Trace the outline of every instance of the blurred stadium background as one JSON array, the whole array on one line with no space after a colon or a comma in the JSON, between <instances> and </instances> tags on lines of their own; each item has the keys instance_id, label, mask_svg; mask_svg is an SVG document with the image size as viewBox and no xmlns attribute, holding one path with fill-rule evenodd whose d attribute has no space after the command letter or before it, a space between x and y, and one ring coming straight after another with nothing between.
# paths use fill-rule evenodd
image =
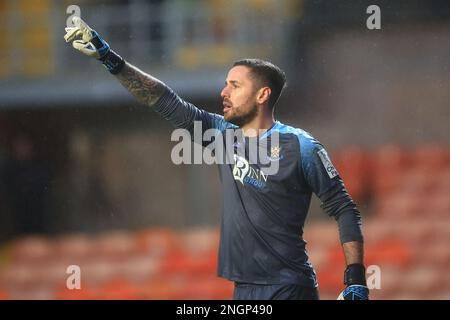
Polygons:
<instances>
[{"instance_id":1,"label":"blurred stadium background","mask_svg":"<svg viewBox=\"0 0 450 320\"><path fill-rule=\"evenodd\" d=\"M203 165L174 165L171 161L171 127L150 110L138 105L100 64L75 52L63 41L67 5L80 5L82 16L127 60L166 82L188 100L211 111L221 113L219 94L227 71L234 59L251 56L269 59L285 69L290 83L276 110L278 120L308 130L326 146L363 214L367 264L381 267L381 290L371 290L372 299L450 299L450 106L450 1L446 1L228 0L93 0L67 1L45 0L0 0L0 299L229 299L232 295L232 284L215 276L221 194L216 167ZM327 217L314 199L305 232L312 261L317 270L322 299L335 299L341 289L344 263L335 222ZM70 265L80 265L82 290L66 289L66 268ZM382 30L366 29L367 7L372 4L380 5Z\"/></svg>"}]
</instances>

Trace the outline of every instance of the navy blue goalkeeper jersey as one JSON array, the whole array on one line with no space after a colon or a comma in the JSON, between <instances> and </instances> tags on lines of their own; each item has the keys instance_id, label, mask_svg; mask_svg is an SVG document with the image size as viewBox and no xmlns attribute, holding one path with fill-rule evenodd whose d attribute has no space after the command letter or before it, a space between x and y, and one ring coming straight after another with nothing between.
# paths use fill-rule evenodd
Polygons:
<instances>
[{"instance_id":1,"label":"navy blue goalkeeper jersey","mask_svg":"<svg viewBox=\"0 0 450 320\"><path fill-rule=\"evenodd\" d=\"M303 228L310 204L312 193L316 194L322 202L322 206L329 215L337 217L345 210L351 210L359 227L359 213L344 187L341 179L332 164L323 146L306 131L288 126L277 121L265 134L254 138L246 138L235 142L234 146L244 143L243 154L235 157L232 163L219 164L220 177L223 189L223 203L218 263L218 275L233 281L258 284L300 284L310 287L317 287L316 275L308 257L303 238ZM222 132L237 129L233 124L226 122L222 116L204 111L181 99L173 91L169 90L160 98L154 109L175 126L193 132L194 121L200 121L203 131L214 128ZM250 145L253 139L258 139L266 148L267 159L264 165L249 159L249 149L245 145ZM278 171L274 174L265 174L264 169L268 161L278 161ZM344 241L361 240L361 233L351 234ZM276 131L279 142L276 146L270 142Z\"/></svg>"}]
</instances>

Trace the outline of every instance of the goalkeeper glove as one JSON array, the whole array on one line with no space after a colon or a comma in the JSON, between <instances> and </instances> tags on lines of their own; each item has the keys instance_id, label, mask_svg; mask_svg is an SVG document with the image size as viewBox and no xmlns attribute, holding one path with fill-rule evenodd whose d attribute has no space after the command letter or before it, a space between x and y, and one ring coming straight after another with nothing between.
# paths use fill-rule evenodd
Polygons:
<instances>
[{"instance_id":1,"label":"goalkeeper glove","mask_svg":"<svg viewBox=\"0 0 450 320\"><path fill-rule=\"evenodd\" d=\"M344 275L344 283L347 287L342 291L338 297L338 300L369 300L369 291L366 285L365 272L365 267L361 264L352 264L347 266Z\"/></svg>"},{"instance_id":2,"label":"goalkeeper glove","mask_svg":"<svg viewBox=\"0 0 450 320\"><path fill-rule=\"evenodd\" d=\"M102 39L97 32L89 27L80 17L74 16L72 20L75 27L69 27L65 28L66 33L64 37L65 41L72 44L73 47L88 56L93 57L101 61L106 68L113 74L119 73L125 64L125 62L123 58L110 49L110 47L107 42Z\"/></svg>"}]
</instances>

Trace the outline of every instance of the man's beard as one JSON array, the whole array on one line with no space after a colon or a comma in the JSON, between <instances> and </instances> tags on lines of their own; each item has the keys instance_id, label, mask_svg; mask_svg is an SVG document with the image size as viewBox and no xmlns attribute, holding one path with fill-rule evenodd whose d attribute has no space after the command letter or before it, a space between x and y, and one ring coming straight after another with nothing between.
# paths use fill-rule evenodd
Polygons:
<instances>
[{"instance_id":1,"label":"man's beard","mask_svg":"<svg viewBox=\"0 0 450 320\"><path fill-rule=\"evenodd\" d=\"M236 109L236 113L232 114L230 118L225 118L226 121L238 126L239 127L241 127L251 122L256 117L258 113L258 109L256 105L253 105L252 108L244 113L239 113L240 109Z\"/></svg>"}]
</instances>

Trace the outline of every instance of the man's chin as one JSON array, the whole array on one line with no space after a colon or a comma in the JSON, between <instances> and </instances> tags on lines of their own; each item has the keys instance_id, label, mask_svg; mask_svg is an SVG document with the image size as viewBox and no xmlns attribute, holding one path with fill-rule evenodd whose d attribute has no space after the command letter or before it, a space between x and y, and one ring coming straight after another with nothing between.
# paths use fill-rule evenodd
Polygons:
<instances>
[{"instance_id":1,"label":"man's chin","mask_svg":"<svg viewBox=\"0 0 450 320\"><path fill-rule=\"evenodd\" d=\"M228 122L231 122L232 123L234 117L230 114L231 111L226 112L228 113L224 113L224 120Z\"/></svg>"},{"instance_id":2,"label":"man's chin","mask_svg":"<svg viewBox=\"0 0 450 320\"><path fill-rule=\"evenodd\" d=\"M257 109L255 108L250 112L246 114L232 113L232 110L227 111L229 112L224 113L224 120L235 125L239 127L241 127L252 121L257 115Z\"/></svg>"},{"instance_id":3,"label":"man's chin","mask_svg":"<svg viewBox=\"0 0 450 320\"><path fill-rule=\"evenodd\" d=\"M238 118L231 116L233 115L224 114L224 120L228 122L237 126L240 126L240 122Z\"/></svg>"}]
</instances>

